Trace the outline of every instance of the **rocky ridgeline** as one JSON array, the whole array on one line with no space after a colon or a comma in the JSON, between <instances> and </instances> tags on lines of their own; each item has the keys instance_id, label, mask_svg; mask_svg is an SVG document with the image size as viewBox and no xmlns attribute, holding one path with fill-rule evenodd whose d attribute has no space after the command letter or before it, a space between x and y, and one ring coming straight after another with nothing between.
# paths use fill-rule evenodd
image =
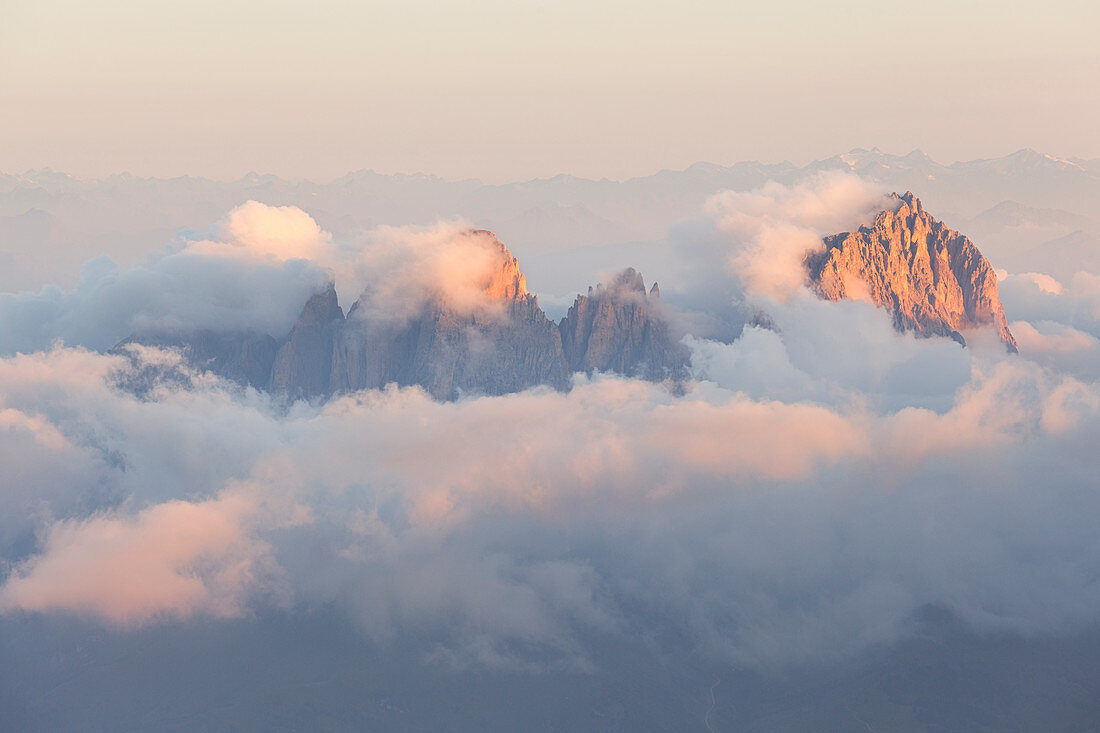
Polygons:
<instances>
[{"instance_id":1,"label":"rocky ridgeline","mask_svg":"<svg viewBox=\"0 0 1100 733\"><path fill-rule=\"evenodd\" d=\"M881 211L871 226L861 227L857 232L837 234L824 239L824 249L808 256L806 262L811 282L819 295L829 300L864 299L889 310L899 331L912 331L925 336L947 336L965 344L962 332L971 329L992 326L1010 351L1017 352L1016 342L1010 331L998 296L997 277L993 268L969 238L946 226L925 212L919 199L909 192L893 196L898 208Z\"/></svg>"},{"instance_id":2,"label":"rocky ridgeline","mask_svg":"<svg viewBox=\"0 0 1100 733\"><path fill-rule=\"evenodd\" d=\"M419 385L437 399L453 399L462 394L505 394L540 385L567 390L572 373L612 372L657 381L681 381L688 376L689 354L666 317L656 282L648 293L641 275L631 268L578 296L565 317L556 325L545 316L511 252L490 232L472 230L467 234L488 251L492 264L473 288L481 295L474 306L457 307L442 294L430 296L412 313L392 314L364 293L344 315L333 284L309 298L292 330L281 340L259 333L143 334L123 341L182 348L190 363L235 381L294 399L319 399L389 384ZM946 336L965 344L964 331L993 326L1009 350L1017 351L999 299L995 271L970 240L931 217L912 194L894 195L894 205L879 213L872 225L824 238L822 249L807 256L805 263L812 287L826 300L865 299L891 312L896 329L926 336Z\"/></svg>"},{"instance_id":3,"label":"rocky ridgeline","mask_svg":"<svg viewBox=\"0 0 1100 733\"><path fill-rule=\"evenodd\" d=\"M620 274L606 287L601 285L578 298L560 325L549 320L531 293L515 258L493 234L474 230L471 234L492 251L494 264L479 285L483 306L458 310L441 297L430 297L417 312L399 317L370 316L363 295L345 315L339 304L334 284L309 298L292 330L280 341L263 334L217 334L206 331L183 335L143 335L126 340L152 345L182 347L191 363L236 381L295 399L316 399L391 384L421 386L437 399L452 399L462 394L506 394L542 384L567 390L572 372L610 371L654 380L679 379L687 375L688 352L673 334L661 310L656 283L648 296L640 274L631 269Z\"/></svg>"}]
</instances>

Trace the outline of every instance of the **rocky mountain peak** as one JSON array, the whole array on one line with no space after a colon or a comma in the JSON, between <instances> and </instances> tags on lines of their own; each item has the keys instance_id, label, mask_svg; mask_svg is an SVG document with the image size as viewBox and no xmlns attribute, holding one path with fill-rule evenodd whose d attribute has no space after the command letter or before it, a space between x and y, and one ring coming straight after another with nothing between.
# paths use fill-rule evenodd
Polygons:
<instances>
[{"instance_id":1,"label":"rocky mountain peak","mask_svg":"<svg viewBox=\"0 0 1100 733\"><path fill-rule=\"evenodd\" d=\"M913 193L892 195L895 206L881 211L871 226L863 226L857 232L832 235L823 240L823 249L808 256L805 260L811 282L821 296L832 301L846 298L868 300L891 311L896 328L928 336L945 335L965 343L962 332L969 329L992 326L1010 351L1017 351L1016 342L1008 328L998 294L996 273L971 240L932 217Z\"/></svg>"},{"instance_id":2,"label":"rocky mountain peak","mask_svg":"<svg viewBox=\"0 0 1100 733\"><path fill-rule=\"evenodd\" d=\"M909 215L919 215L925 213L921 202L912 191L907 191L903 194L892 193L891 198L899 203L898 214L902 215L901 209L906 208Z\"/></svg>"},{"instance_id":3,"label":"rocky mountain peak","mask_svg":"<svg viewBox=\"0 0 1100 733\"><path fill-rule=\"evenodd\" d=\"M616 275L612 280L608 287L608 291L619 295L626 294L639 294L644 296L646 292L643 279L641 274L632 268L628 267Z\"/></svg>"},{"instance_id":4,"label":"rocky mountain peak","mask_svg":"<svg viewBox=\"0 0 1100 733\"><path fill-rule=\"evenodd\" d=\"M327 288L311 296L303 308L298 321L279 348L271 368L270 389L276 393L288 395L294 398L312 398L326 396L330 391L330 376L335 338L345 321L343 312L338 302L334 284L330 282Z\"/></svg>"},{"instance_id":5,"label":"rocky mountain peak","mask_svg":"<svg viewBox=\"0 0 1100 733\"><path fill-rule=\"evenodd\" d=\"M642 275L632 268L627 268L614 276L606 286L601 283L594 289L589 287L587 295L579 295L559 326L564 352L572 371L611 371L653 379L678 378L686 371L689 358L687 351L672 332L661 305L656 282L648 297Z\"/></svg>"},{"instance_id":6,"label":"rocky mountain peak","mask_svg":"<svg viewBox=\"0 0 1100 733\"><path fill-rule=\"evenodd\" d=\"M491 299L513 300L527 296L526 276L520 271L518 261L507 248L491 231L479 229L469 231L468 236L475 237L493 254L494 265L486 274L482 287L482 292Z\"/></svg>"},{"instance_id":7,"label":"rocky mountain peak","mask_svg":"<svg viewBox=\"0 0 1100 733\"><path fill-rule=\"evenodd\" d=\"M306 302L299 318L299 325L323 325L335 320L343 320L343 309L339 306L334 282L330 282L327 288L316 293Z\"/></svg>"}]
</instances>

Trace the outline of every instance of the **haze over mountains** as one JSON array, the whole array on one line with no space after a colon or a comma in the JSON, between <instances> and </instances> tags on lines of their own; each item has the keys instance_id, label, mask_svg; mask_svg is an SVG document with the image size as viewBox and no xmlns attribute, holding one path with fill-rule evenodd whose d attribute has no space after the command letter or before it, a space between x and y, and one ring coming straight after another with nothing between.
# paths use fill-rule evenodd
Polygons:
<instances>
[{"instance_id":1,"label":"haze over mountains","mask_svg":"<svg viewBox=\"0 0 1100 733\"><path fill-rule=\"evenodd\" d=\"M698 214L705 200L718 190L748 191L770 181L789 184L821 171L851 172L889 191L915 191L930 211L968 235L995 265L1014 272L1039 271L1068 277L1079 264L1074 256L1095 257L1100 234L1100 160L1063 160L1025 149L1001 158L942 165L917 151L903 156L859 149L803 165L744 162L725 167L702 162L682 171L665 171L627 181L591 180L567 176L490 186L474 180L447 181L428 175L384 175L362 170L326 183L283 180L273 176L251 174L233 182L199 178L147 179L123 174L96 181L77 180L48 170L0 176L0 290L36 289L48 283L72 285L87 251L104 252L125 266L143 258L151 242L168 242L180 231L214 220L247 198L275 205L296 205L311 213L324 229L345 240L381 224L406 225L459 216L495 232L524 263L535 290L564 313L578 282L596 282L601 271L621 268L626 260L645 273L664 273L673 267L662 245L669 228ZM1100 264L1090 259L1086 263L1095 271Z\"/></svg>"}]
</instances>

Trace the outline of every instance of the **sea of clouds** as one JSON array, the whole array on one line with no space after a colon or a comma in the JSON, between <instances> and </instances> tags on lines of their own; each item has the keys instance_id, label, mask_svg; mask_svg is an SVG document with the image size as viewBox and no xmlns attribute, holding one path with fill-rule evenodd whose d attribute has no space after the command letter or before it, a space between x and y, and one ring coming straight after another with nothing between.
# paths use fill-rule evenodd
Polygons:
<instances>
[{"instance_id":1,"label":"sea of clouds","mask_svg":"<svg viewBox=\"0 0 1100 733\"><path fill-rule=\"evenodd\" d=\"M878 190L852 176L825 175L798 184L716 194L701 217L669 233L682 269L661 279L664 296L683 316L695 374L681 395L663 385L609 375L577 376L568 393L541 387L513 395L436 402L418 388L389 388L296 405L192 370L171 350L105 351L137 329L156 326L287 333L308 295L335 279L345 307L365 290L400 312L440 289L467 299L481 262L463 249L465 223L378 229L353 242L337 243L302 210L250 202L232 211L207 234L184 237L129 270L93 259L75 290L0 295L0 614L79 615L118 630L335 607L377 644L416 640L427 663L514 669L594 670L583 639L596 632L765 669L839 658L911 634L916 612L930 605L946 608L980 630L1062 635L1100 623L1100 485L1100 276L1082 271L1065 283L1040 273L1001 273L1001 295L1021 352L1012 356L987 334L968 334L968 345L895 333L888 314L865 302L821 302L805 287L800 259L824 234L853 230L889 203ZM730 339L713 338L731 308L768 315ZM137 395L126 387L141 373L174 373Z\"/></svg>"}]
</instances>

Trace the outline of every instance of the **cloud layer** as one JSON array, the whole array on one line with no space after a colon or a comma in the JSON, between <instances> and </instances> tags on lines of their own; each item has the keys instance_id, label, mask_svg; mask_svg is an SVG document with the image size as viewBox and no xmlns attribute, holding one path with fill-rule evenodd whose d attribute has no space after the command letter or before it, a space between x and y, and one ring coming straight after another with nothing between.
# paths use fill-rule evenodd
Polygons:
<instances>
[{"instance_id":1,"label":"cloud layer","mask_svg":"<svg viewBox=\"0 0 1100 733\"><path fill-rule=\"evenodd\" d=\"M109 348L135 332L170 330L260 331L280 338L289 330L308 297L332 277L325 269L331 257L329 239L308 215L294 207L270 207L250 201L228 213L209 236L189 237L184 235L164 250L152 252L142 265L123 270L105 256L86 263L79 284L69 292L50 286L37 293L0 294L0 354L26 353L47 348L55 341L101 350Z\"/></svg>"},{"instance_id":2,"label":"cloud layer","mask_svg":"<svg viewBox=\"0 0 1100 733\"><path fill-rule=\"evenodd\" d=\"M726 191L713 196L706 202L706 210L730 245L725 250L724 272L741 284L744 294L782 300L804 284L805 276L802 264L806 254L822 247L821 240L825 235L853 230L872 221L877 212L893 204L875 187L855 175L825 172L790 187L772 182L752 192Z\"/></svg>"},{"instance_id":3,"label":"cloud layer","mask_svg":"<svg viewBox=\"0 0 1100 733\"><path fill-rule=\"evenodd\" d=\"M239 615L278 605L340 604L369 636L383 642L398 635L436 639L430 650L457 663L526 664L533 648L541 662L585 667L579 633L595 628L627 634L644 633L647 617L674 618L677 632L726 659L766 665L852 653L867 643L896 639L917 607L942 604L984 627L1049 632L1085 624L1100 614L1100 589L1090 579L1100 561L1100 544L1085 519L1100 507L1092 480L1098 468L1090 443L1100 424L1100 396L1095 385L1056 375L1020 359L971 360L971 374L943 412L916 407L879 410L853 397L830 407L797 394L820 391L825 375L790 381L786 400L756 398L705 380L680 398L646 382L607 378L578 383L568 395L546 390L443 404L414 389L366 393L283 414L262 396L198 378L187 390L165 385L144 401L116 388L117 372L136 368L124 360L64 349L2 361L5 444L34 447L23 479L53 485L52 467L66 461L85 468L64 490L36 497L43 506L34 516L6 511L9 539L37 531L35 550L17 561L0 591L0 604L9 611L89 613L122 626L183 617ZM858 393L833 382L833 395Z\"/></svg>"},{"instance_id":4,"label":"cloud layer","mask_svg":"<svg viewBox=\"0 0 1100 733\"><path fill-rule=\"evenodd\" d=\"M361 392L318 405L285 405L189 369L174 353L136 347L129 357L94 352L121 337L110 330L173 319L194 326L277 328L297 312L285 304L333 276L400 313L441 292L460 299L473 292L484 269L456 223L421 229L378 229L355 245L337 245L302 211L245 204L205 236L189 239L132 271L90 266L76 291L5 297L0 375L0 455L6 474L0 498L0 610L7 614L78 614L120 628L335 606L376 643L407 642L433 663L526 669L595 669L583 639L599 632L763 668L833 658L905 637L916 611L929 604L947 607L982 629L1054 634L1100 621L1100 543L1091 524L1100 507L1095 439L1100 430L1092 274L1061 283L1035 275L1004 276L1001 291L1023 355L894 333L887 314L864 302L819 302L801 286L801 255L823 232L855 227L882 199L857 180L843 177L714 198L707 219L677 230L674 245L696 251L701 289L722 300L766 308L773 327L751 326L729 343L689 336L695 378L681 396L651 383L595 374L564 394L548 389L438 404L417 388ZM137 396L122 387L148 365L173 366L176 376Z\"/></svg>"}]
</instances>

